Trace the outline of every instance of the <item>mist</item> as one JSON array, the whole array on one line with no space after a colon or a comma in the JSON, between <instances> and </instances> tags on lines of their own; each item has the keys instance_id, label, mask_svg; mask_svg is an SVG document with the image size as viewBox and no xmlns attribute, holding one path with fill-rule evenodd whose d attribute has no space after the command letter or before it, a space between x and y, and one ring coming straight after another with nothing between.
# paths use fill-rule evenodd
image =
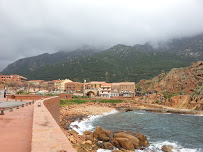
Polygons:
<instances>
[{"instance_id":1,"label":"mist","mask_svg":"<svg viewBox=\"0 0 203 152\"><path fill-rule=\"evenodd\" d=\"M173 38L178 38L195 35L203 32L203 0L152 0L95 0L44 0L0 0L0 71L4 69L8 64L17 60L17 59L41 54L42 53L53 53L60 50L70 51L85 45L92 46L96 48L108 48L117 44L122 44L129 45L142 44L149 42L155 43L161 41L166 41Z\"/></svg>"}]
</instances>

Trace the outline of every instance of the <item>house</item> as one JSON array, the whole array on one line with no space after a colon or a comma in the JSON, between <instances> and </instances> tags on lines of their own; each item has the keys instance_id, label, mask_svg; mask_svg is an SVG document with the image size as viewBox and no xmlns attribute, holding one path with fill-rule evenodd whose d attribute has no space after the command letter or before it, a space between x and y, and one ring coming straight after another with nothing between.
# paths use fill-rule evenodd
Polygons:
<instances>
[{"instance_id":1,"label":"house","mask_svg":"<svg viewBox=\"0 0 203 152\"><path fill-rule=\"evenodd\" d=\"M85 85L79 82L68 82L66 83L65 84L65 92L70 93L68 94L72 93L70 94L77 93L81 93L83 90L83 86Z\"/></svg>"},{"instance_id":2,"label":"house","mask_svg":"<svg viewBox=\"0 0 203 152\"><path fill-rule=\"evenodd\" d=\"M102 83L100 88L99 95L101 97L105 97L110 98L111 96L111 90L112 84L110 83Z\"/></svg>"},{"instance_id":3,"label":"house","mask_svg":"<svg viewBox=\"0 0 203 152\"><path fill-rule=\"evenodd\" d=\"M24 77L19 75L0 75L0 79L1 83L5 83L3 84L8 83L17 83L24 82L28 79Z\"/></svg>"},{"instance_id":4,"label":"house","mask_svg":"<svg viewBox=\"0 0 203 152\"><path fill-rule=\"evenodd\" d=\"M127 97L134 97L135 95L135 82L120 82L119 91L120 96Z\"/></svg>"},{"instance_id":5,"label":"house","mask_svg":"<svg viewBox=\"0 0 203 152\"><path fill-rule=\"evenodd\" d=\"M118 97L120 93L120 83L112 83L111 93L111 97Z\"/></svg>"},{"instance_id":6,"label":"house","mask_svg":"<svg viewBox=\"0 0 203 152\"><path fill-rule=\"evenodd\" d=\"M55 86L56 90L60 93L64 93L66 91L66 87L65 84L69 82L74 82L68 79L62 80L58 79L60 80L55 81Z\"/></svg>"}]
</instances>

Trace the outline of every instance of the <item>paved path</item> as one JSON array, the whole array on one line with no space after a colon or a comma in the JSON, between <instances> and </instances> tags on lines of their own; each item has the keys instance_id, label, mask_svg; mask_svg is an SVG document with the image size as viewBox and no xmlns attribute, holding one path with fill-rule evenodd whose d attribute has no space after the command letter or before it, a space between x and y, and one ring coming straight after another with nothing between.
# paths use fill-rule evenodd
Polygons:
<instances>
[{"instance_id":1,"label":"paved path","mask_svg":"<svg viewBox=\"0 0 203 152\"><path fill-rule=\"evenodd\" d=\"M1 101L0 99L0 108L6 108L11 107L22 106L20 105L28 103L30 102L26 102L12 101Z\"/></svg>"},{"instance_id":2,"label":"paved path","mask_svg":"<svg viewBox=\"0 0 203 152\"><path fill-rule=\"evenodd\" d=\"M33 111L34 107L33 104L28 106L22 107L19 108L21 109L14 109L14 111L12 112L7 111L6 110L5 115L0 115L0 152L30 152L31 150L32 127L33 117Z\"/></svg>"}]
</instances>

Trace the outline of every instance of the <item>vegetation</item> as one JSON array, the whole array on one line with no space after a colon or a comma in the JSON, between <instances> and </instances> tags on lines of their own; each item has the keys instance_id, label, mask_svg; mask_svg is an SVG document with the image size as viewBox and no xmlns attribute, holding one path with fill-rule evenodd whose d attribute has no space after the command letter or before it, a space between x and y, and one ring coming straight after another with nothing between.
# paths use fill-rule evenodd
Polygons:
<instances>
[{"instance_id":1,"label":"vegetation","mask_svg":"<svg viewBox=\"0 0 203 152\"><path fill-rule=\"evenodd\" d=\"M171 41L171 44L165 44L159 48L155 49L148 44L142 45L129 46L121 45L117 45L107 50L103 51L99 53L90 53L91 56L79 56L79 54L86 54L81 52L77 55L65 55L53 54L51 58L55 60L50 60L47 54L43 56L38 57L34 59L30 58L19 61L20 63L13 64L14 68L10 65L7 69L3 71L3 74L9 74L14 73L22 75L30 79L39 79L46 80L63 79L68 78L74 80L81 81L81 82L85 79L93 81L103 81L112 82L127 81L138 82L142 79L150 79L159 74L163 72L167 72L173 68L185 67L198 60L203 60L203 53L201 48L202 44L199 42L203 40L203 35L196 37ZM188 56L188 54L194 54L195 52L201 55L197 56ZM194 51L190 53L184 51L189 47L191 51ZM40 66L32 67L32 65L37 65L40 64ZM64 57L69 58L69 60L65 60ZM29 67L25 67L25 65L29 65ZM57 60L58 62L51 63Z\"/></svg>"},{"instance_id":2,"label":"vegetation","mask_svg":"<svg viewBox=\"0 0 203 152\"><path fill-rule=\"evenodd\" d=\"M92 102L107 103L111 103L111 104L115 103L119 103L123 102L123 100L119 100L109 99L110 100L106 99L101 99L97 100L93 99L88 100L82 99L61 99L60 101L60 105L63 106L65 106L73 104L83 104L88 102Z\"/></svg>"}]
</instances>

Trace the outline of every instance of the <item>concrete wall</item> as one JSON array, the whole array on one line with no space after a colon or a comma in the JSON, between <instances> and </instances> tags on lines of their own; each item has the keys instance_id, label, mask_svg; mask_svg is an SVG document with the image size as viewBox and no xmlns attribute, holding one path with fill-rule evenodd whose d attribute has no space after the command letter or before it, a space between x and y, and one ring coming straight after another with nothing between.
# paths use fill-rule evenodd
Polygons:
<instances>
[{"instance_id":1,"label":"concrete wall","mask_svg":"<svg viewBox=\"0 0 203 152\"><path fill-rule=\"evenodd\" d=\"M59 104L59 97L51 97L44 100L37 100L34 105L33 121L32 142L32 152L58 152L62 151L71 152L76 152L76 151L72 146L70 142L62 131L59 125L58 126L59 120L60 109ZM41 103L41 107L38 107L38 103Z\"/></svg>"},{"instance_id":2,"label":"concrete wall","mask_svg":"<svg viewBox=\"0 0 203 152\"><path fill-rule=\"evenodd\" d=\"M60 98L58 97L52 97L54 98L49 98L44 100L44 102L43 102L46 107L52 116L58 124L59 126L60 124Z\"/></svg>"}]
</instances>

